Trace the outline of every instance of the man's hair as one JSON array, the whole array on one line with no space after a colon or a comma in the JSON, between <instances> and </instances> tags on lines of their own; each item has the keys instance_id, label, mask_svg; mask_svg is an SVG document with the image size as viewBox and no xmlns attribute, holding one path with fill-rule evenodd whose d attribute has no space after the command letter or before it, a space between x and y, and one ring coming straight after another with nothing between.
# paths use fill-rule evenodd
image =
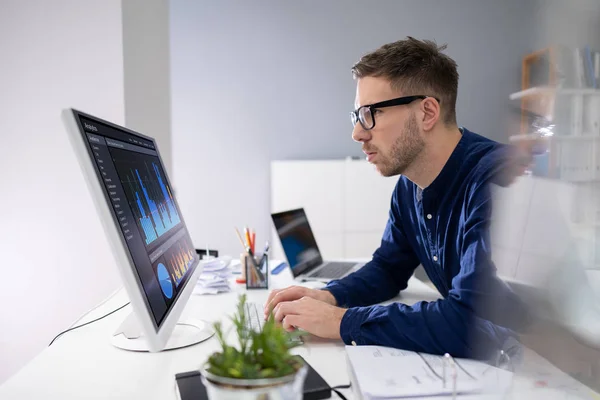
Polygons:
<instances>
[{"instance_id":1,"label":"man's hair","mask_svg":"<svg viewBox=\"0 0 600 400\"><path fill-rule=\"evenodd\" d=\"M382 77L390 81L393 89L399 90L408 95L427 95L439 98L443 123L447 125L456 124L456 102L459 76L456 61L441 52L446 49L446 45L438 46L435 42L427 40L418 40L408 35L407 39L386 44L374 51L363 56L352 68L352 72L355 79L366 77Z\"/></svg>"}]
</instances>

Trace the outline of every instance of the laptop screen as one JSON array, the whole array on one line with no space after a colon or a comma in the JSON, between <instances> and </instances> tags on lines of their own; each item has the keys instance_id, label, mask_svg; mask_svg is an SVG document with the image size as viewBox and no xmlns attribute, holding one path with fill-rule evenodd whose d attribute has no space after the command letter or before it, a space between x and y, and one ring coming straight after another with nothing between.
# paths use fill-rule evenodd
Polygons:
<instances>
[{"instance_id":1,"label":"laptop screen","mask_svg":"<svg viewBox=\"0 0 600 400\"><path fill-rule=\"evenodd\" d=\"M315 239L307 218L303 208L272 214L272 218L287 259L294 276L295 277L321 264L323 261Z\"/></svg>"}]
</instances>

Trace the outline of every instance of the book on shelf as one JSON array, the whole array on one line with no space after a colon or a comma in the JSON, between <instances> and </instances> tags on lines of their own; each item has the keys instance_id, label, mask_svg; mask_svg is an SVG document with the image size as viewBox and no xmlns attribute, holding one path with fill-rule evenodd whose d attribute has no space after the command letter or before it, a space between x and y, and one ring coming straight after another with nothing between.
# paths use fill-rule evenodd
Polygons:
<instances>
[{"instance_id":1,"label":"book on shelf","mask_svg":"<svg viewBox=\"0 0 600 400\"><path fill-rule=\"evenodd\" d=\"M575 88L587 88L596 89L599 87L600 75L600 53L590 48L591 46L587 45L582 48L575 48L573 52L573 58L574 72L573 80ZM562 87L570 87L565 80L565 85Z\"/></svg>"},{"instance_id":2,"label":"book on shelf","mask_svg":"<svg viewBox=\"0 0 600 400\"><path fill-rule=\"evenodd\" d=\"M547 69L555 68L557 81L557 87L564 89L596 89L600 87L600 52L593 49L588 45L572 48L564 46L554 46L554 57L549 59ZM537 83L546 75L537 76L544 68L539 67L531 71L533 75L530 80L530 86L544 86Z\"/></svg>"},{"instance_id":3,"label":"book on shelf","mask_svg":"<svg viewBox=\"0 0 600 400\"><path fill-rule=\"evenodd\" d=\"M583 54L584 54L585 75L586 79L585 79L587 86L585 87L593 88L597 88L596 78L595 78L592 52L589 45L585 46Z\"/></svg>"}]
</instances>

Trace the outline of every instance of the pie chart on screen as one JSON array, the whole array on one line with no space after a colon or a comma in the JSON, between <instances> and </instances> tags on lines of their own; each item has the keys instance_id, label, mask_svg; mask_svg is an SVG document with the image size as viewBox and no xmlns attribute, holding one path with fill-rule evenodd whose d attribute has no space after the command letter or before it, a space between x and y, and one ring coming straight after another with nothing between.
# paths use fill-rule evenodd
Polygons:
<instances>
[{"instance_id":1,"label":"pie chart on screen","mask_svg":"<svg viewBox=\"0 0 600 400\"><path fill-rule=\"evenodd\" d=\"M161 289L164 295L169 299L171 299L173 295L173 285L169 274L165 266L160 262L157 267L157 275Z\"/></svg>"}]
</instances>

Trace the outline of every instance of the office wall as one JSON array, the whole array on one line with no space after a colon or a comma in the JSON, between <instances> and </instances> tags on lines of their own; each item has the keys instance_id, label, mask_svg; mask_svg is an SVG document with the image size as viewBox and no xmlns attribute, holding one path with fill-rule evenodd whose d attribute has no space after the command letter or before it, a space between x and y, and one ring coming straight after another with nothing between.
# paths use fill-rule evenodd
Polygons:
<instances>
[{"instance_id":1,"label":"office wall","mask_svg":"<svg viewBox=\"0 0 600 400\"><path fill-rule=\"evenodd\" d=\"M0 13L0 154L0 273L3 278L0 300L0 384L45 347L56 334L65 329L80 315L113 292L119 285L116 269L90 196L60 118L61 108L74 107L119 123L124 123L123 56L120 0L108 0L99 2L72 0L3 0Z\"/></svg>"},{"instance_id":2,"label":"office wall","mask_svg":"<svg viewBox=\"0 0 600 400\"><path fill-rule=\"evenodd\" d=\"M596 0L572 0L568 1L558 0L534 0L534 13L530 23L533 27L533 33L531 41L535 49L539 49L558 44L574 47L581 47L588 45L596 49L600 49L600 26L598 22L600 18L600 3Z\"/></svg>"},{"instance_id":3,"label":"office wall","mask_svg":"<svg viewBox=\"0 0 600 400\"><path fill-rule=\"evenodd\" d=\"M123 14L123 48L125 104L125 122L127 127L145 134L154 137L159 145L161 156L169 174L172 172L171 149L171 118L169 38L169 6L167 0L122 0Z\"/></svg>"},{"instance_id":4,"label":"office wall","mask_svg":"<svg viewBox=\"0 0 600 400\"><path fill-rule=\"evenodd\" d=\"M261 234L269 230L269 161L275 159L329 159L361 155L360 146L352 141L349 112L353 107L355 88L350 72L351 65L363 54L385 43L410 35L449 44L447 53L457 61L461 76L457 108L459 123L494 139L505 140L515 125L516 113L512 110L507 96L520 88L520 65L522 55L530 51L530 23L535 3L512 0L499 2L470 0L448 2L429 0L416 2L406 1L349 2L344 0L282 2L262 0L247 2L236 1L200 2L173 0L171 4L171 61L174 175L180 201L194 239L199 246L210 245L234 254L240 250L233 232L233 225L251 224Z\"/></svg>"}]
</instances>

